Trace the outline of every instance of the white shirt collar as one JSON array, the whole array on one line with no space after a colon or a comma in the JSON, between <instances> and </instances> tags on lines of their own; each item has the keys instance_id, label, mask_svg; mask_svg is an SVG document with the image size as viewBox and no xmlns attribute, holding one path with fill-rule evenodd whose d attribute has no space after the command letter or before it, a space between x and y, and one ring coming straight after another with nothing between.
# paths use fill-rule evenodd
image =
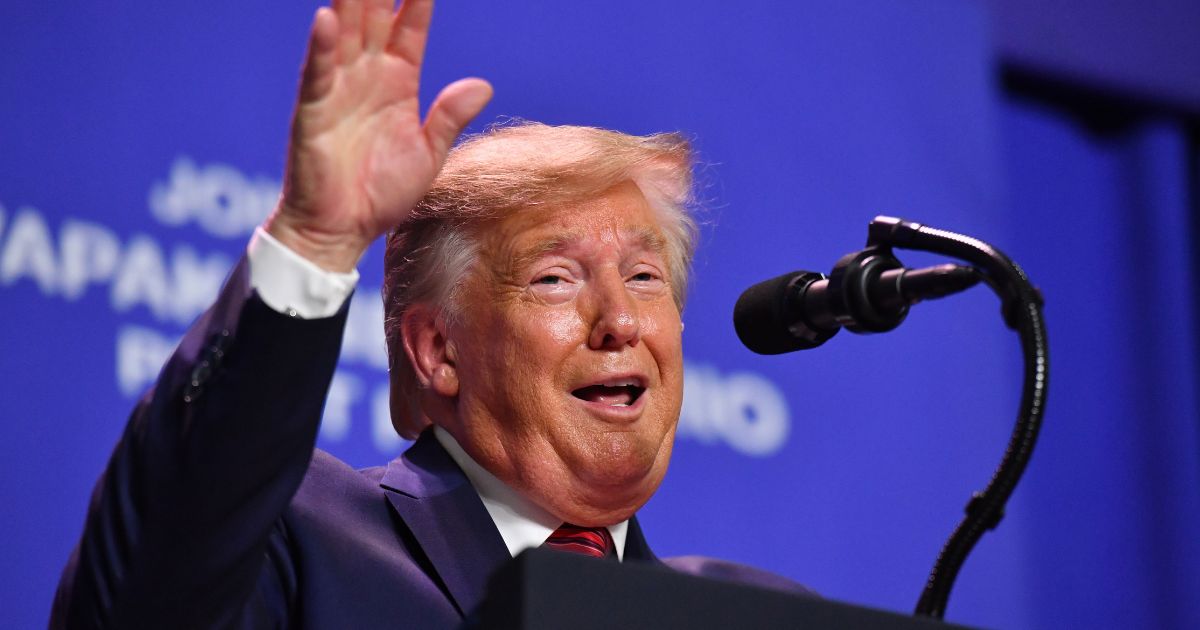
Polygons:
<instances>
[{"instance_id":1,"label":"white shirt collar","mask_svg":"<svg viewBox=\"0 0 1200 630\"><path fill-rule=\"evenodd\" d=\"M449 433L438 426L434 426L434 436L468 478L495 524L511 555L515 556L523 550L540 546L563 522L524 497L473 460ZM614 541L617 558L622 561L628 526L627 520L607 527Z\"/></svg>"}]
</instances>

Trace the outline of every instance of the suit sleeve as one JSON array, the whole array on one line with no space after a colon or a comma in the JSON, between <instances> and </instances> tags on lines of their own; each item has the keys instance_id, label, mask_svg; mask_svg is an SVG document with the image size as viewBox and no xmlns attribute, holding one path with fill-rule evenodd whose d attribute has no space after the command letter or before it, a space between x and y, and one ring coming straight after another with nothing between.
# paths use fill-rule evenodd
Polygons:
<instances>
[{"instance_id":1,"label":"suit sleeve","mask_svg":"<svg viewBox=\"0 0 1200 630\"><path fill-rule=\"evenodd\" d=\"M249 285L248 265L244 259L234 270L213 307L187 332L154 386L135 409L105 471L93 493L82 538L65 569L54 604L50 625L54 628L202 628L238 625L282 625L293 600L295 577L287 555L288 540L279 520L303 478L314 447L324 400L338 357L349 299L333 317L305 320L282 315L263 303Z\"/></svg>"}]
</instances>

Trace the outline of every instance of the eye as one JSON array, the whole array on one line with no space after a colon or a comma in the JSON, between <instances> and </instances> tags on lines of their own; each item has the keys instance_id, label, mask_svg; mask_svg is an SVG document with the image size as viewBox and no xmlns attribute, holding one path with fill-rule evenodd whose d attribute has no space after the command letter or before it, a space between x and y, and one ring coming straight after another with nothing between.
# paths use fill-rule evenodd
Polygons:
<instances>
[{"instance_id":1,"label":"eye","mask_svg":"<svg viewBox=\"0 0 1200 630\"><path fill-rule=\"evenodd\" d=\"M651 265L637 265L626 278L626 286L632 291L645 296L653 296L661 294L666 285L660 270Z\"/></svg>"},{"instance_id":2,"label":"eye","mask_svg":"<svg viewBox=\"0 0 1200 630\"><path fill-rule=\"evenodd\" d=\"M545 304L562 304L570 300L579 290L581 286L577 273L569 269L557 268L542 270L532 275L528 290L531 297Z\"/></svg>"},{"instance_id":3,"label":"eye","mask_svg":"<svg viewBox=\"0 0 1200 630\"><path fill-rule=\"evenodd\" d=\"M651 265L641 264L630 270L627 282L639 284L645 284L662 282L663 278L658 269Z\"/></svg>"}]
</instances>

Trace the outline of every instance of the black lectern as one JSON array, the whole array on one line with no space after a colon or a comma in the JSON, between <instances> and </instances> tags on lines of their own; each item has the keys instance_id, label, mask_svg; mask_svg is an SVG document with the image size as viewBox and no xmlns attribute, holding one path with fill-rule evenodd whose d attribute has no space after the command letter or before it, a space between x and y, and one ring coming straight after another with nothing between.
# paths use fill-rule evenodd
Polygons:
<instances>
[{"instance_id":1,"label":"black lectern","mask_svg":"<svg viewBox=\"0 0 1200 630\"><path fill-rule=\"evenodd\" d=\"M566 630L659 629L683 628L694 629L767 628L893 630L947 630L963 626L737 584L681 574L661 566L611 562L541 549L527 550L496 572L489 584L488 595L465 627L514 630L554 628Z\"/></svg>"}]
</instances>

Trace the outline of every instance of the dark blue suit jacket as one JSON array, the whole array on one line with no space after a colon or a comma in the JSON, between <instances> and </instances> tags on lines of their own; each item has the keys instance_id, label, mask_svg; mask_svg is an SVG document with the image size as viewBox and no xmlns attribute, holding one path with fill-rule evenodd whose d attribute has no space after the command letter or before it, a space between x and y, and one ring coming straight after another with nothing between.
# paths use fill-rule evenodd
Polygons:
<instances>
[{"instance_id":1,"label":"dark blue suit jacket","mask_svg":"<svg viewBox=\"0 0 1200 630\"><path fill-rule=\"evenodd\" d=\"M510 554L471 484L429 432L388 466L355 471L329 454L313 449L326 392L337 360L346 311L322 320L291 319L270 309L249 289L246 263L237 266L215 305L188 332L152 390L138 405L93 495L82 539L67 564L55 599L50 626L56 628L280 628L455 627L481 602L487 578ZM791 591L807 592L792 581L741 565L694 557L666 561L677 570ZM626 562L657 563L635 519L631 520L624 556Z\"/></svg>"}]
</instances>

